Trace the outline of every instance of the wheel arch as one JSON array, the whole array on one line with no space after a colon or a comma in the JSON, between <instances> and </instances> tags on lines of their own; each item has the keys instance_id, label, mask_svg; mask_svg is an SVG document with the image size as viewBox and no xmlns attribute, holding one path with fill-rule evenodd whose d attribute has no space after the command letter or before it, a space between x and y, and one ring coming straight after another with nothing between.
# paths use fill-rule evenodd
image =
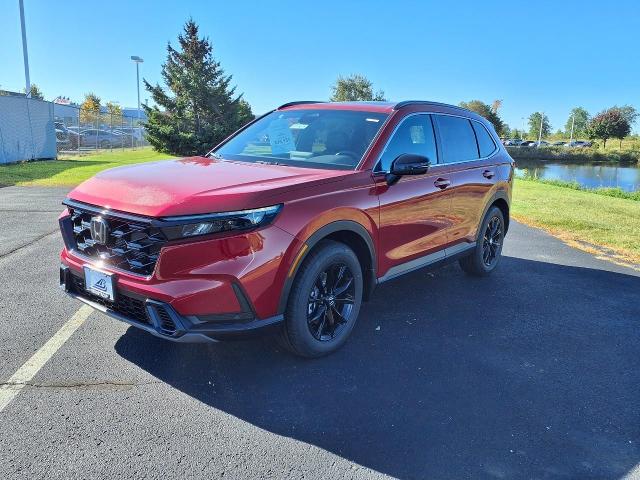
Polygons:
<instances>
[{"instance_id":1,"label":"wheel arch","mask_svg":"<svg viewBox=\"0 0 640 480\"><path fill-rule=\"evenodd\" d=\"M278 305L278 313L283 313L286 307L290 291L300 267L309 254L315 249L322 240L333 240L345 244L354 251L361 265L364 283L363 300L369 299L376 284L376 259L374 242L368 230L358 222L347 220L340 220L325 225L317 230L301 245L290 266L288 272Z\"/></svg>"},{"instance_id":2,"label":"wheel arch","mask_svg":"<svg viewBox=\"0 0 640 480\"><path fill-rule=\"evenodd\" d=\"M506 191L502 190L498 190L492 197L490 202L488 202L484 210L483 214L481 218L484 219L487 213L492 207L496 206L500 209L503 214L504 219L505 223L505 234L508 232L510 220L510 205L508 196Z\"/></svg>"}]
</instances>

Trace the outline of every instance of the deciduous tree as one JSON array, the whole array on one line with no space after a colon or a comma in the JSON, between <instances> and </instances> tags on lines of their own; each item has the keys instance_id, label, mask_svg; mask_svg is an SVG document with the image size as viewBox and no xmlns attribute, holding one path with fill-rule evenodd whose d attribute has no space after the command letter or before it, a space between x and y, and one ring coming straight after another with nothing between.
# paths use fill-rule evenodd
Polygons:
<instances>
[{"instance_id":1,"label":"deciduous tree","mask_svg":"<svg viewBox=\"0 0 640 480\"><path fill-rule=\"evenodd\" d=\"M90 93L85 94L85 98L80 107L80 121L83 123L93 123L99 116L101 104L101 99L94 93L90 92Z\"/></svg>"},{"instance_id":2,"label":"deciduous tree","mask_svg":"<svg viewBox=\"0 0 640 480\"><path fill-rule=\"evenodd\" d=\"M30 98L41 100L44 100L44 95L37 85L35 84L31 84L30 87ZM23 89L23 92L26 93L26 89L27 88Z\"/></svg>"},{"instance_id":3,"label":"deciduous tree","mask_svg":"<svg viewBox=\"0 0 640 480\"><path fill-rule=\"evenodd\" d=\"M615 138L619 139L621 144L622 139L630 133L631 127L627 117L619 107L613 107L599 113L589 121L587 128L587 135L592 139L601 139L603 142L603 148L606 148L606 143L609 138Z\"/></svg>"},{"instance_id":4,"label":"deciduous tree","mask_svg":"<svg viewBox=\"0 0 640 480\"><path fill-rule=\"evenodd\" d=\"M108 101L105 106L106 108L108 113L113 117L118 117L122 116L122 110L119 104L116 103L112 101Z\"/></svg>"},{"instance_id":5,"label":"deciduous tree","mask_svg":"<svg viewBox=\"0 0 640 480\"><path fill-rule=\"evenodd\" d=\"M372 82L363 75L354 74L347 77L339 76L332 88L332 95L330 100L335 102L342 101L385 101L384 93L381 89L374 93Z\"/></svg>"},{"instance_id":6,"label":"deciduous tree","mask_svg":"<svg viewBox=\"0 0 640 480\"><path fill-rule=\"evenodd\" d=\"M155 106L142 105L148 117L145 127L148 141L159 151L180 155L191 155L202 154L253 118L249 104L243 100L241 95L236 94L236 88L231 86L232 75L226 75L220 63L213 58L212 45L208 38L199 36L198 26L192 19L185 23L183 33L178 36L178 49L174 48L169 42L167 49L167 58L161 71L167 90L159 84L152 85L144 79L145 88L151 93Z\"/></svg>"},{"instance_id":7,"label":"deciduous tree","mask_svg":"<svg viewBox=\"0 0 640 480\"><path fill-rule=\"evenodd\" d=\"M528 120L529 128L529 136L537 140L540 133L541 123L542 121L542 138L545 138L550 135L552 128L547 116L540 112L535 112L530 115Z\"/></svg>"},{"instance_id":8,"label":"deciduous tree","mask_svg":"<svg viewBox=\"0 0 640 480\"><path fill-rule=\"evenodd\" d=\"M491 122L499 136L503 135L504 126L505 126L499 115L498 111L502 104L502 100L495 100L491 106L479 100L473 100L468 102L460 102L460 106L476 113L482 116Z\"/></svg>"},{"instance_id":9,"label":"deciduous tree","mask_svg":"<svg viewBox=\"0 0 640 480\"><path fill-rule=\"evenodd\" d=\"M584 137L586 134L586 128L590 118L589 114L584 108L580 107L576 107L571 110L570 116L565 124L565 134L570 137L572 124L573 122L573 137L575 138Z\"/></svg>"}]
</instances>

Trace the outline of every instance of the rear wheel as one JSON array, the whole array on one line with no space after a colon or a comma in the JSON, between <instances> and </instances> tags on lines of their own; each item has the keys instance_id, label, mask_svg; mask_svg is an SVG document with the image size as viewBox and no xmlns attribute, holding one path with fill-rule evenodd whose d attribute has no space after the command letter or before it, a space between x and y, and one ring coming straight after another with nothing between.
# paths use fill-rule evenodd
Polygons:
<instances>
[{"instance_id":1,"label":"rear wheel","mask_svg":"<svg viewBox=\"0 0 640 480\"><path fill-rule=\"evenodd\" d=\"M501 258L501 254L505 231L505 225L503 213L498 207L492 207L485 217L480 227L480 234L473 251L469 256L462 258L459 262L462 269L468 274L478 276L488 276L497 266Z\"/></svg>"},{"instance_id":2,"label":"rear wheel","mask_svg":"<svg viewBox=\"0 0 640 480\"><path fill-rule=\"evenodd\" d=\"M334 352L344 344L355 326L362 300L363 284L362 270L357 257L353 251L344 244L332 241L322 241L308 256L300 268L293 283L285 313L285 324L281 340L285 347L295 354L306 357L319 357Z\"/></svg>"}]
</instances>

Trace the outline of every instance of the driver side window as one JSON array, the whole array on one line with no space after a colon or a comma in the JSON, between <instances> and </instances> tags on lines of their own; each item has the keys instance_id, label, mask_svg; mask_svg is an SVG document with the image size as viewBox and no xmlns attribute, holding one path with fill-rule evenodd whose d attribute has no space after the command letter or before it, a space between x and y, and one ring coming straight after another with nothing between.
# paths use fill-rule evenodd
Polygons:
<instances>
[{"instance_id":1,"label":"driver side window","mask_svg":"<svg viewBox=\"0 0 640 480\"><path fill-rule=\"evenodd\" d=\"M381 171L388 172L391 164L393 160L402 154L415 154L422 155L428 158L432 164L437 163L437 153L435 140L431 117L427 114L421 114L419 115L413 115L403 120L393 135L386 147L381 157L376 171Z\"/></svg>"}]
</instances>

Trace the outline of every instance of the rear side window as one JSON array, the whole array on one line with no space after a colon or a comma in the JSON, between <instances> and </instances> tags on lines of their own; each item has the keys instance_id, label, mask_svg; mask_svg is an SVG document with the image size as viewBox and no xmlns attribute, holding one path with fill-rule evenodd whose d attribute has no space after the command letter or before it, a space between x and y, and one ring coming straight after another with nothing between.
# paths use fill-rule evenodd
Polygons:
<instances>
[{"instance_id":1,"label":"rear side window","mask_svg":"<svg viewBox=\"0 0 640 480\"><path fill-rule=\"evenodd\" d=\"M433 164L437 163L437 153L432 123L430 116L426 114L421 115L414 115L404 119L395 132L390 140L383 153L377 171L388 171L393 160L402 154L417 154L427 157Z\"/></svg>"},{"instance_id":2,"label":"rear side window","mask_svg":"<svg viewBox=\"0 0 640 480\"><path fill-rule=\"evenodd\" d=\"M471 122L477 138L480 157L486 157L492 154L496 149L495 143L485 127L478 122Z\"/></svg>"},{"instance_id":3,"label":"rear side window","mask_svg":"<svg viewBox=\"0 0 640 480\"><path fill-rule=\"evenodd\" d=\"M442 146L442 159L444 163L448 163L471 160L479 158L475 135L470 121L464 118L444 115L435 115L436 119Z\"/></svg>"}]
</instances>

